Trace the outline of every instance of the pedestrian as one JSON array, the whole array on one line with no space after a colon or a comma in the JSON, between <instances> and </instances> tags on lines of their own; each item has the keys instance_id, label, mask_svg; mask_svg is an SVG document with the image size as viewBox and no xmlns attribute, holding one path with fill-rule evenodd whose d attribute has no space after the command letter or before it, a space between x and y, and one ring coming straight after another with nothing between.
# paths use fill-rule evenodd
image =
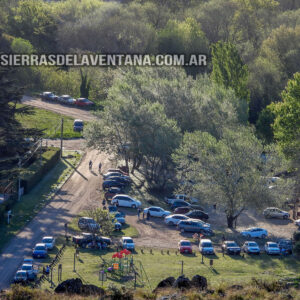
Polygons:
<instances>
[{"instance_id":1,"label":"pedestrian","mask_svg":"<svg viewBox=\"0 0 300 300\"><path fill-rule=\"evenodd\" d=\"M223 243L224 243L226 239L224 234L223 233L222 239Z\"/></svg>"},{"instance_id":2,"label":"pedestrian","mask_svg":"<svg viewBox=\"0 0 300 300\"><path fill-rule=\"evenodd\" d=\"M101 173L101 171L102 165L100 161L99 166L99 173Z\"/></svg>"},{"instance_id":3,"label":"pedestrian","mask_svg":"<svg viewBox=\"0 0 300 300\"><path fill-rule=\"evenodd\" d=\"M89 170L93 169L92 168L92 166L93 164L91 160L89 162Z\"/></svg>"},{"instance_id":4,"label":"pedestrian","mask_svg":"<svg viewBox=\"0 0 300 300\"><path fill-rule=\"evenodd\" d=\"M213 206L213 208L215 211L216 213L217 206L216 202Z\"/></svg>"},{"instance_id":5,"label":"pedestrian","mask_svg":"<svg viewBox=\"0 0 300 300\"><path fill-rule=\"evenodd\" d=\"M137 210L138 219L140 219L140 217L141 209L139 207Z\"/></svg>"},{"instance_id":6,"label":"pedestrian","mask_svg":"<svg viewBox=\"0 0 300 300\"><path fill-rule=\"evenodd\" d=\"M142 218L144 221L145 215L144 210L142 214Z\"/></svg>"},{"instance_id":7,"label":"pedestrian","mask_svg":"<svg viewBox=\"0 0 300 300\"><path fill-rule=\"evenodd\" d=\"M45 272L48 277L50 272L50 267L48 264L46 267L46 271Z\"/></svg>"},{"instance_id":8,"label":"pedestrian","mask_svg":"<svg viewBox=\"0 0 300 300\"><path fill-rule=\"evenodd\" d=\"M105 197L102 202L102 205L105 206L106 202Z\"/></svg>"},{"instance_id":9,"label":"pedestrian","mask_svg":"<svg viewBox=\"0 0 300 300\"><path fill-rule=\"evenodd\" d=\"M150 213L148 209L147 214L147 220L151 219L150 218Z\"/></svg>"},{"instance_id":10,"label":"pedestrian","mask_svg":"<svg viewBox=\"0 0 300 300\"><path fill-rule=\"evenodd\" d=\"M65 232L65 236L67 236L68 232L68 223L66 223L64 224Z\"/></svg>"}]
</instances>

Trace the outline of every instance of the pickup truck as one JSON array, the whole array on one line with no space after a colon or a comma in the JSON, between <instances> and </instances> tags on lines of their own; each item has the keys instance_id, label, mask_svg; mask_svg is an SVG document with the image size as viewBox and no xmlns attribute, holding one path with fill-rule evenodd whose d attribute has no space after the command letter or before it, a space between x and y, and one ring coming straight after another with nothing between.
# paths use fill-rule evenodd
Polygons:
<instances>
[{"instance_id":1,"label":"pickup truck","mask_svg":"<svg viewBox=\"0 0 300 300\"><path fill-rule=\"evenodd\" d=\"M184 201L189 202L192 204L198 204L199 202L199 200L195 198L187 196L188 195L182 194L176 194L176 195L169 198L167 197L165 197L165 202L166 200L167 204L171 205L175 202L174 201L180 200Z\"/></svg>"}]
</instances>

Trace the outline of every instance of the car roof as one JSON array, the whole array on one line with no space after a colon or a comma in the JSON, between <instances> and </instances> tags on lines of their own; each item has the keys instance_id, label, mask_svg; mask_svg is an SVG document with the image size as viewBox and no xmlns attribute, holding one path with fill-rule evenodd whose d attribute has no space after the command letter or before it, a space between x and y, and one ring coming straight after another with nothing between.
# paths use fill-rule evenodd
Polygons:
<instances>
[{"instance_id":1,"label":"car roof","mask_svg":"<svg viewBox=\"0 0 300 300\"><path fill-rule=\"evenodd\" d=\"M148 208L154 208L163 209L160 207L156 206L152 206Z\"/></svg>"},{"instance_id":2,"label":"car roof","mask_svg":"<svg viewBox=\"0 0 300 300\"><path fill-rule=\"evenodd\" d=\"M131 199L131 196L124 194L117 194L113 197L122 196L130 197Z\"/></svg>"},{"instance_id":3,"label":"car roof","mask_svg":"<svg viewBox=\"0 0 300 300\"><path fill-rule=\"evenodd\" d=\"M52 236L44 236L43 239L54 239L54 237Z\"/></svg>"},{"instance_id":4,"label":"car roof","mask_svg":"<svg viewBox=\"0 0 300 300\"><path fill-rule=\"evenodd\" d=\"M201 239L200 243L205 242L210 242L211 244L211 240L209 239Z\"/></svg>"},{"instance_id":5,"label":"car roof","mask_svg":"<svg viewBox=\"0 0 300 300\"><path fill-rule=\"evenodd\" d=\"M74 122L84 122L80 119L75 119Z\"/></svg>"},{"instance_id":6,"label":"car roof","mask_svg":"<svg viewBox=\"0 0 300 300\"><path fill-rule=\"evenodd\" d=\"M228 241L224 241L224 243L237 243L235 241L231 240L226 240Z\"/></svg>"},{"instance_id":7,"label":"car roof","mask_svg":"<svg viewBox=\"0 0 300 300\"><path fill-rule=\"evenodd\" d=\"M172 214L167 217L182 216L189 218L185 215L183 214L182 214Z\"/></svg>"},{"instance_id":8,"label":"car roof","mask_svg":"<svg viewBox=\"0 0 300 300\"><path fill-rule=\"evenodd\" d=\"M180 240L180 242L187 242L192 243L188 240Z\"/></svg>"},{"instance_id":9,"label":"car roof","mask_svg":"<svg viewBox=\"0 0 300 300\"><path fill-rule=\"evenodd\" d=\"M122 237L122 239L133 239L130 237Z\"/></svg>"},{"instance_id":10,"label":"car roof","mask_svg":"<svg viewBox=\"0 0 300 300\"><path fill-rule=\"evenodd\" d=\"M40 246L41 246L45 247L45 243L37 243L35 246L35 247Z\"/></svg>"},{"instance_id":11,"label":"car roof","mask_svg":"<svg viewBox=\"0 0 300 300\"><path fill-rule=\"evenodd\" d=\"M276 244L277 246L277 243L275 242L270 241L265 244Z\"/></svg>"},{"instance_id":12,"label":"car roof","mask_svg":"<svg viewBox=\"0 0 300 300\"><path fill-rule=\"evenodd\" d=\"M28 266L32 267L32 264L24 263L26 264L22 264L22 268L24 266Z\"/></svg>"},{"instance_id":13,"label":"car roof","mask_svg":"<svg viewBox=\"0 0 300 300\"><path fill-rule=\"evenodd\" d=\"M253 241L245 241L245 243L253 243L257 244L257 242Z\"/></svg>"}]
</instances>

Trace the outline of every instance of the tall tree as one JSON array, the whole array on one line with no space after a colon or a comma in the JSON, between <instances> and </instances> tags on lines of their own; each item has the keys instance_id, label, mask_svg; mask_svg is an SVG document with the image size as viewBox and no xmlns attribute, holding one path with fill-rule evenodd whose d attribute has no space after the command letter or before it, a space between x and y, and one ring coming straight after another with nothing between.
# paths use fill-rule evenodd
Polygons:
<instances>
[{"instance_id":1,"label":"tall tree","mask_svg":"<svg viewBox=\"0 0 300 300\"><path fill-rule=\"evenodd\" d=\"M267 153L267 159L263 160L261 156L264 150L263 146L250 129L242 126L224 130L222 138L218 140L206 132L202 132L186 133L181 146L175 153L173 157L177 167L179 180L188 186L193 195L204 202L212 204L217 203L220 208L224 210L226 214L228 227L233 228L235 222L243 211L248 208L253 208L258 209L270 204L282 201L286 199L286 194L281 191L281 186L276 186L276 189L270 189L267 184L267 176L270 176L280 165L275 152L271 149Z\"/></svg>"},{"instance_id":2,"label":"tall tree","mask_svg":"<svg viewBox=\"0 0 300 300\"><path fill-rule=\"evenodd\" d=\"M232 88L235 92L237 97L241 99L249 101L250 94L247 86L248 80L248 68L243 62L235 46L230 43L218 42L212 46L212 59L213 69L211 77L215 82L224 86L227 88Z\"/></svg>"}]
</instances>

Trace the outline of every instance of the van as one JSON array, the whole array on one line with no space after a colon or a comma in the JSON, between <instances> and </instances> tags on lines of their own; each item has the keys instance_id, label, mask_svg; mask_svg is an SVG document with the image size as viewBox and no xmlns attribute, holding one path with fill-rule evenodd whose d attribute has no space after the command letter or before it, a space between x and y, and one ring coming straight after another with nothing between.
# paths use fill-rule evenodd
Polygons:
<instances>
[{"instance_id":1,"label":"van","mask_svg":"<svg viewBox=\"0 0 300 300\"><path fill-rule=\"evenodd\" d=\"M79 132L83 130L84 125L83 121L79 119L75 119L73 125L73 130L75 131L79 131Z\"/></svg>"}]
</instances>

